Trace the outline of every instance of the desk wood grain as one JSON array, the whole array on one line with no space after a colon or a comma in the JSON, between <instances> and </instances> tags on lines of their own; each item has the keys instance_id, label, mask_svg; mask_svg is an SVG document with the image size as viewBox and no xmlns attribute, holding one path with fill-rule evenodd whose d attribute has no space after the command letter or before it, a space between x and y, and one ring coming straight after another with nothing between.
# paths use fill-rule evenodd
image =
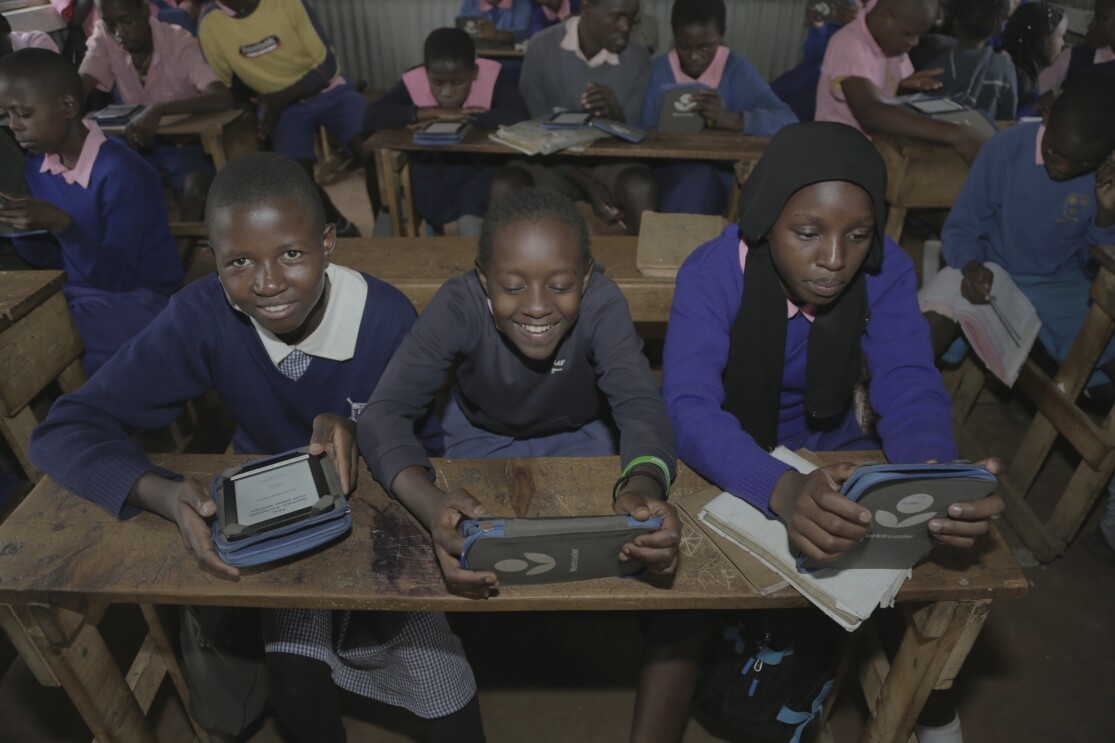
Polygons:
<instances>
[{"instance_id":1,"label":"desk wood grain","mask_svg":"<svg viewBox=\"0 0 1115 743\"><path fill-rule=\"evenodd\" d=\"M28 314L48 298L60 290L67 276L63 271L0 271L0 332Z\"/></svg>"},{"instance_id":2,"label":"desk wood grain","mask_svg":"<svg viewBox=\"0 0 1115 743\"><path fill-rule=\"evenodd\" d=\"M805 600L790 588L767 597L756 596L729 563L694 524L684 521L681 564L672 588L658 587L644 580L608 579L539 586L507 586L491 601L471 601L450 595L445 590L425 531L363 471L351 504L355 528L344 538L301 559L244 570L239 580L227 580L203 571L185 550L174 524L147 513L124 522L45 478L0 528L0 603L19 604L42 602L77 610L97 602L198 604L400 610L484 611L784 607L805 605ZM466 487L496 515L549 516L610 513L610 488L619 469L617 457L575 459L435 460L440 487ZM919 567L898 596L902 600L927 601L1021 596L1028 590L1026 580L1000 537L995 533L975 555L941 554L941 563ZM169 455L156 458L157 463L208 482L214 473L246 458L214 455ZM679 495L707 486L706 482L682 464L674 491Z\"/></svg>"}]
</instances>

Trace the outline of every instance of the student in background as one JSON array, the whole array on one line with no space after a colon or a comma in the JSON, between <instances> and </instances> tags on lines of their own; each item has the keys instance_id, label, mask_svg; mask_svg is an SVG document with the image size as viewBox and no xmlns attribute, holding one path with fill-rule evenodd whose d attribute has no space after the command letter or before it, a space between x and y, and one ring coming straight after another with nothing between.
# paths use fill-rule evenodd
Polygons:
<instances>
[{"instance_id":1,"label":"student in background","mask_svg":"<svg viewBox=\"0 0 1115 743\"><path fill-rule=\"evenodd\" d=\"M816 120L844 123L857 128L869 136L877 132L891 133L949 144L968 162L972 161L985 138L974 129L932 119L891 100L897 95L938 90L941 84L934 76L942 70L932 69L915 73L906 53L916 45L920 35L930 28L937 14L937 0L878 0L872 7L834 35L826 52L817 89Z\"/></svg>"},{"instance_id":2,"label":"student in background","mask_svg":"<svg viewBox=\"0 0 1115 743\"><path fill-rule=\"evenodd\" d=\"M234 102L230 91L205 61L196 40L180 27L164 23L151 16L151 8L147 0L96 0L100 17L88 42L85 57L79 69L87 97L93 90L112 91L117 102L128 104L143 104L146 108L127 125L123 138L157 169L166 174L179 197L181 222L200 222L203 216L206 195L215 172L200 144L175 142L158 136L158 123L164 115L223 110L233 107Z\"/></svg>"},{"instance_id":3,"label":"student in background","mask_svg":"<svg viewBox=\"0 0 1115 743\"><path fill-rule=\"evenodd\" d=\"M11 28L10 23L5 16L0 15L0 57L25 48L40 48L59 53L58 46L49 35L41 31L14 32Z\"/></svg>"},{"instance_id":4,"label":"student in background","mask_svg":"<svg viewBox=\"0 0 1115 743\"><path fill-rule=\"evenodd\" d=\"M791 109L778 98L747 59L722 44L727 22L724 0L675 0L670 21L674 37L674 49L654 59L640 123L645 129L658 126L665 87L680 83L702 84L707 87L693 92L697 104L695 111L704 118L706 127L759 136L773 136L783 125L797 121ZM658 180L660 209L665 212L723 214L734 173L731 167L719 167L706 163L682 163L657 165L653 170Z\"/></svg>"},{"instance_id":5,"label":"student in background","mask_svg":"<svg viewBox=\"0 0 1115 743\"><path fill-rule=\"evenodd\" d=\"M1038 77L1038 87L1041 94L1059 89L1078 75L1093 71L1115 73L1115 0L1096 0L1093 17L1089 23L1084 43L1076 46L1067 52L1062 51L1047 68L1041 71Z\"/></svg>"},{"instance_id":6,"label":"student in background","mask_svg":"<svg viewBox=\"0 0 1115 743\"><path fill-rule=\"evenodd\" d=\"M275 153L254 153L232 160L215 178L205 219L218 270L183 289L156 320L77 393L61 397L31 439L31 459L73 491L124 519L146 510L176 523L187 549L205 569L227 577L239 572L218 559L208 522L216 513L206 483L154 466L126 433L133 427L160 428L174 419L188 400L215 390L238 425L232 441L237 454L265 455L304 446L333 460L346 494L354 489L358 470L354 419L416 316L412 305L398 290L371 277L329 262L336 239L313 183L297 164ZM483 737L472 673L442 613L263 610L263 625L274 710L299 743L334 743L345 740L336 687L406 709L423 718L428 741L481 741Z\"/></svg>"},{"instance_id":7,"label":"student in background","mask_svg":"<svg viewBox=\"0 0 1115 743\"><path fill-rule=\"evenodd\" d=\"M541 31L567 19L572 16L579 14L580 6L580 0L532 0L533 5L530 29L530 37Z\"/></svg>"},{"instance_id":8,"label":"student in background","mask_svg":"<svg viewBox=\"0 0 1115 743\"><path fill-rule=\"evenodd\" d=\"M676 568L680 526L675 509L665 501L675 470L674 443L666 412L621 291L593 264L586 222L571 202L555 192L523 188L494 203L485 218L475 268L446 282L426 308L390 362L358 425L359 446L375 478L430 531L441 570L451 591L470 598L486 598L499 587L495 573L467 570L458 563L463 540L456 528L461 518L474 518L485 512L482 503L461 487L446 493L435 484L430 461L413 433L415 421L428 412L453 369L455 381L442 417L447 458L598 456L620 454L622 469L614 489L615 512L630 514L642 522L655 515L663 519L662 528L623 547L620 561L639 560L655 575L671 576Z\"/></svg>"},{"instance_id":9,"label":"student in background","mask_svg":"<svg viewBox=\"0 0 1115 743\"><path fill-rule=\"evenodd\" d=\"M831 465L804 476L768 454L775 445L829 451L882 448L889 462L952 461L956 456L948 398L933 362L927 329L915 302L916 280L911 259L882 233L886 218L886 167L871 143L847 125L820 122L784 127L771 141L740 195L740 222L691 254L678 274L663 362L663 392L684 461L712 482L786 525L794 549L818 561L832 560L866 537L871 519L868 510L839 494L839 487L855 468L847 463ZM635 727L660 741L680 740L704 644L691 617L692 635L675 643L662 664L648 664L639 685ZM1004 506L998 495L950 507L948 518L932 520L926 527L941 543L970 548ZM866 433L856 420L851 398L863 356L871 374L870 399L880 416L875 435ZM999 472L1002 463L992 459L987 466Z\"/></svg>"},{"instance_id":10,"label":"student in background","mask_svg":"<svg viewBox=\"0 0 1115 743\"><path fill-rule=\"evenodd\" d=\"M475 44L465 31L454 28L442 28L429 33L424 46L424 65L407 71L392 89L368 105L364 120L365 131L421 126L429 121L471 121L480 129L492 129L527 119L530 115L516 85L496 61L476 58ZM456 222L461 235L479 235L489 187L498 168L483 158L466 155L415 153L411 170L416 207L420 216L440 231L448 224Z\"/></svg>"},{"instance_id":11,"label":"student in background","mask_svg":"<svg viewBox=\"0 0 1115 743\"><path fill-rule=\"evenodd\" d=\"M31 152L23 169L31 197L0 199L0 221L20 231L45 231L39 235L17 238L14 243L25 261L39 268L63 268L68 275L63 291L85 348L83 365L89 375L101 366L123 344L145 327L163 308L182 282L183 268L169 229L161 179L157 172L123 142L107 138L94 123L81 119L83 90L81 77L66 58L42 49L25 49L0 59L0 107L8 116L11 130L23 147Z\"/></svg>"},{"instance_id":12,"label":"student in background","mask_svg":"<svg viewBox=\"0 0 1115 743\"><path fill-rule=\"evenodd\" d=\"M829 40L842 27L856 18L861 9L859 0L835 0L831 5L834 14L828 18L821 17L810 3L806 3L806 17L807 25L806 38L803 44L803 60L799 65L780 76L771 83L771 87L778 97L788 104L800 121L813 121L815 113L817 84L820 76L820 69Z\"/></svg>"},{"instance_id":13,"label":"student in background","mask_svg":"<svg viewBox=\"0 0 1115 743\"><path fill-rule=\"evenodd\" d=\"M1035 115L1039 94L1039 74L1061 53L1068 21L1062 10L1053 4L1045 2L1031 2L1018 8L1008 20L1002 39L1002 50L1009 55L1015 65L1019 101L1017 113L1018 117Z\"/></svg>"},{"instance_id":14,"label":"student in background","mask_svg":"<svg viewBox=\"0 0 1115 743\"><path fill-rule=\"evenodd\" d=\"M1034 306L1042 323L1038 338L1054 361L1063 363L1088 311L1093 270L1088 253L1089 246L1115 243L1115 76L1085 76L1069 87L1053 103L1047 126L1037 122L1019 124L995 135L980 153L959 193L942 231L942 255L948 265L963 272L962 295L973 304L986 304L994 293L993 274L984 264L991 261L1003 267ZM936 353L949 361L960 361L967 348L961 341L952 346L959 333L955 322L936 313L928 313ZM1111 379L1115 379L1115 344L1111 344L1100 358L1100 369Z\"/></svg>"},{"instance_id":15,"label":"student in background","mask_svg":"<svg viewBox=\"0 0 1115 743\"><path fill-rule=\"evenodd\" d=\"M477 25L477 38L505 46L512 46L530 37L530 27L533 8L531 0L461 0L457 17L484 17Z\"/></svg>"},{"instance_id":16,"label":"student in background","mask_svg":"<svg viewBox=\"0 0 1115 743\"><path fill-rule=\"evenodd\" d=\"M549 117L556 110L589 111L598 116L632 124L639 120L649 77L650 55L643 45L629 41L639 0L583 0L580 17L573 17L538 34L528 46L519 87L533 118ZM658 208L657 180L645 164L607 159L591 166L563 166L553 169L519 160L496 175L488 202L492 203L515 189L534 186L559 191L570 198L588 200L599 218L610 224L619 222L625 225L627 234L638 234L642 212Z\"/></svg>"},{"instance_id":17,"label":"student in background","mask_svg":"<svg viewBox=\"0 0 1115 743\"><path fill-rule=\"evenodd\" d=\"M334 49L310 5L303 0L227 0L206 5L198 22L198 38L206 60L234 93L249 92L257 102L260 140L270 140L274 150L298 161L312 178L316 156L314 146L319 126L324 126L367 170L366 186L370 203L378 203L378 188L373 160L363 147L361 134L366 103L349 80L341 75ZM330 221L336 224L339 237L359 236L359 230L339 212L323 189L318 189Z\"/></svg>"},{"instance_id":18,"label":"student in background","mask_svg":"<svg viewBox=\"0 0 1115 743\"><path fill-rule=\"evenodd\" d=\"M968 0L957 5L953 19L953 28L958 44L958 49L934 60L930 68L941 68L945 71L939 76L942 86L937 92L967 106L984 112L995 121L1014 120L1017 108L1017 79L1013 64L1008 56L995 53L988 44L988 38L1001 27L1008 9L1008 0Z\"/></svg>"}]
</instances>

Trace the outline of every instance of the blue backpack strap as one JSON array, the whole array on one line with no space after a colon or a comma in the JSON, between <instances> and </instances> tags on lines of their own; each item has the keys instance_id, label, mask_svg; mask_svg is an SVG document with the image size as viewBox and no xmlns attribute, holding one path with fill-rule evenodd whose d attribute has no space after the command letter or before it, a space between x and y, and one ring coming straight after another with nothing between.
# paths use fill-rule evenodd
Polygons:
<instances>
[{"instance_id":1,"label":"blue backpack strap","mask_svg":"<svg viewBox=\"0 0 1115 743\"><path fill-rule=\"evenodd\" d=\"M795 711L783 705L776 717L777 721L785 724L795 726L794 734L788 743L800 743L801 736L808 724L822 712L825 699L833 686L835 680L829 680L822 686L820 691L813 701L809 711Z\"/></svg>"}]
</instances>

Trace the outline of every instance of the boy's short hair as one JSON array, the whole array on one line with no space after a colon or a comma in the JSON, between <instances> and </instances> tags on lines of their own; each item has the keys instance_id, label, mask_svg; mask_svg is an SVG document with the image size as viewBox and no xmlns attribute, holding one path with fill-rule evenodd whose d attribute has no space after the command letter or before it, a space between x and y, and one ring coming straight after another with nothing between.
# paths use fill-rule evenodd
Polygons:
<instances>
[{"instance_id":1,"label":"boy's short hair","mask_svg":"<svg viewBox=\"0 0 1115 743\"><path fill-rule=\"evenodd\" d=\"M318 232L324 232L326 221L325 210L317 187L301 165L292 159L274 152L254 152L235 157L217 173L209 190L206 204L205 222L208 229L217 210L238 206L251 205L270 200L294 200L306 209Z\"/></svg>"},{"instance_id":2,"label":"boy's short hair","mask_svg":"<svg viewBox=\"0 0 1115 743\"><path fill-rule=\"evenodd\" d=\"M450 27L436 29L427 36L424 47L424 65L440 62L455 63L465 68L473 68L476 64L476 49L472 38L463 29Z\"/></svg>"},{"instance_id":3,"label":"boy's short hair","mask_svg":"<svg viewBox=\"0 0 1115 743\"><path fill-rule=\"evenodd\" d=\"M1103 145L1107 152L1115 150L1115 112L1115 75L1092 72L1072 80L1054 102L1050 114L1050 122L1057 120L1066 123L1071 133L1082 142L1092 142Z\"/></svg>"},{"instance_id":4,"label":"boy's short hair","mask_svg":"<svg viewBox=\"0 0 1115 743\"><path fill-rule=\"evenodd\" d=\"M986 39L999 31L1003 22L1009 14L1009 0L964 0L953 4L953 22L955 27L971 39Z\"/></svg>"},{"instance_id":5,"label":"boy's short hair","mask_svg":"<svg viewBox=\"0 0 1115 743\"><path fill-rule=\"evenodd\" d=\"M8 20L3 14L0 14L0 35L6 35L11 33L12 29Z\"/></svg>"},{"instance_id":6,"label":"boy's short hair","mask_svg":"<svg viewBox=\"0 0 1115 743\"><path fill-rule=\"evenodd\" d=\"M726 34L726 7L723 0L675 0L671 14L671 29L675 32L683 26L713 23L721 35Z\"/></svg>"},{"instance_id":7,"label":"boy's short hair","mask_svg":"<svg viewBox=\"0 0 1115 743\"><path fill-rule=\"evenodd\" d=\"M555 191L532 188L524 188L509 193L490 205L482 225L476 262L482 270L486 270L490 262L495 236L503 229L520 221L538 222L550 218L570 228L579 243L579 255L582 267L587 267L592 259L587 223L572 201Z\"/></svg>"},{"instance_id":8,"label":"boy's short hair","mask_svg":"<svg viewBox=\"0 0 1115 743\"><path fill-rule=\"evenodd\" d=\"M61 96L70 95L76 100L79 108L83 105L84 93L83 83L76 67L65 57L50 50L39 48L25 48L0 58L0 79L29 81L41 93Z\"/></svg>"}]
</instances>

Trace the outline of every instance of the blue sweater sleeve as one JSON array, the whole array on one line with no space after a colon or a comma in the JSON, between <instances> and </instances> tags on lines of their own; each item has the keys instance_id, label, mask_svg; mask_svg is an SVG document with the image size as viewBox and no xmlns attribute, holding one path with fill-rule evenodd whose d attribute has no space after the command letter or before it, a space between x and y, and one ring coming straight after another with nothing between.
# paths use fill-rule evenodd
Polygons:
<instances>
[{"instance_id":1,"label":"blue sweater sleeve","mask_svg":"<svg viewBox=\"0 0 1115 743\"><path fill-rule=\"evenodd\" d=\"M988 235L997 233L989 226L1001 217L1003 192L1002 188L1009 170L1009 151L1004 146L1004 140L1000 137L992 137L981 149L968 174L952 207L942 230L942 254L948 266L962 270L970 261L986 261L988 253Z\"/></svg>"},{"instance_id":2,"label":"blue sweater sleeve","mask_svg":"<svg viewBox=\"0 0 1115 743\"><path fill-rule=\"evenodd\" d=\"M531 118L527 105L520 92L517 85L505 71L501 69L495 83L490 110L476 116L474 122L476 127L482 129L495 129L501 126L514 124Z\"/></svg>"},{"instance_id":3,"label":"blue sweater sleeve","mask_svg":"<svg viewBox=\"0 0 1115 743\"><path fill-rule=\"evenodd\" d=\"M677 439L680 458L716 485L746 500L772 517L768 504L775 482L790 468L765 452L742 427L736 417L722 408L725 392L722 377L728 358L730 329L738 312L742 295L743 277L738 260L738 238L735 226L730 226L721 236L702 246L686 260L678 274L663 358L663 393Z\"/></svg>"},{"instance_id":4,"label":"blue sweater sleeve","mask_svg":"<svg viewBox=\"0 0 1115 743\"><path fill-rule=\"evenodd\" d=\"M797 118L789 106L777 96L751 63L743 56L733 53L719 90L729 111L741 111L744 115L743 133L758 136L772 136L785 125L797 122Z\"/></svg>"},{"instance_id":5,"label":"blue sweater sleeve","mask_svg":"<svg viewBox=\"0 0 1115 743\"><path fill-rule=\"evenodd\" d=\"M315 11L308 3L303 0L302 7L309 19L313 30L320 39L326 50L325 56L321 64L310 70L295 84L303 98L308 98L324 90L332 81L337 74L339 68L334 49L331 41L320 22Z\"/></svg>"},{"instance_id":6,"label":"blue sweater sleeve","mask_svg":"<svg viewBox=\"0 0 1115 743\"><path fill-rule=\"evenodd\" d=\"M417 109L404 83L400 80L388 91L370 103L365 110L363 127L365 132L372 132L384 129L399 129L404 128L415 120Z\"/></svg>"},{"instance_id":7,"label":"blue sweater sleeve","mask_svg":"<svg viewBox=\"0 0 1115 743\"><path fill-rule=\"evenodd\" d=\"M803 64L819 68L822 63L827 46L832 35L842 27L839 23L826 23L819 28L809 24L806 37L803 46Z\"/></svg>"},{"instance_id":8,"label":"blue sweater sleeve","mask_svg":"<svg viewBox=\"0 0 1115 743\"><path fill-rule=\"evenodd\" d=\"M675 81L666 56L661 54L652 61L649 80L644 100L640 126L647 129L657 127L661 111L662 97L662 87L674 83Z\"/></svg>"}]
</instances>

